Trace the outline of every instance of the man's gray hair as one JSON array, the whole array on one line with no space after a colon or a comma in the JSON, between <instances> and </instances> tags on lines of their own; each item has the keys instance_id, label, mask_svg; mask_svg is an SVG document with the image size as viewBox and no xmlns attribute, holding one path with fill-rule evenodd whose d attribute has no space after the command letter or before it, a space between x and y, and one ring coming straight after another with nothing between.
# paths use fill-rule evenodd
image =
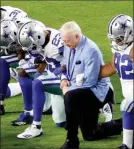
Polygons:
<instances>
[{"instance_id":1,"label":"man's gray hair","mask_svg":"<svg viewBox=\"0 0 134 149\"><path fill-rule=\"evenodd\" d=\"M60 31L61 34L68 33L77 34L81 35L82 34L80 26L74 21L69 21L71 22L67 22L61 26Z\"/></svg>"}]
</instances>

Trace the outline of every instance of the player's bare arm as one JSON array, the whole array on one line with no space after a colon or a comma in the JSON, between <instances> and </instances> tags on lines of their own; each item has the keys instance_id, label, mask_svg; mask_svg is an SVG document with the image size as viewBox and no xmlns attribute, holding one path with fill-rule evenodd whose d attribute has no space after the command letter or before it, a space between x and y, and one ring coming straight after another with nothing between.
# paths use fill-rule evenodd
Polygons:
<instances>
[{"instance_id":1,"label":"player's bare arm","mask_svg":"<svg viewBox=\"0 0 134 149\"><path fill-rule=\"evenodd\" d=\"M26 52L21 48L23 47L19 46L17 48L17 56L19 60L25 59L25 56Z\"/></svg>"},{"instance_id":2,"label":"player's bare arm","mask_svg":"<svg viewBox=\"0 0 134 149\"><path fill-rule=\"evenodd\" d=\"M129 53L130 58L134 64L134 45L130 51L130 55Z\"/></svg>"},{"instance_id":3,"label":"player's bare arm","mask_svg":"<svg viewBox=\"0 0 134 149\"><path fill-rule=\"evenodd\" d=\"M43 73L45 68L46 68L46 63L40 63L37 68L37 72L39 73Z\"/></svg>"},{"instance_id":4,"label":"player's bare arm","mask_svg":"<svg viewBox=\"0 0 134 149\"><path fill-rule=\"evenodd\" d=\"M39 73L43 73L45 68L47 67L47 64L45 60L39 57L37 57L34 62L36 66L38 74Z\"/></svg>"},{"instance_id":5,"label":"player's bare arm","mask_svg":"<svg viewBox=\"0 0 134 149\"><path fill-rule=\"evenodd\" d=\"M101 66L100 71L99 77L102 78L109 77L116 73L116 70L114 64L114 57L113 55L112 61L109 63Z\"/></svg>"}]
</instances>

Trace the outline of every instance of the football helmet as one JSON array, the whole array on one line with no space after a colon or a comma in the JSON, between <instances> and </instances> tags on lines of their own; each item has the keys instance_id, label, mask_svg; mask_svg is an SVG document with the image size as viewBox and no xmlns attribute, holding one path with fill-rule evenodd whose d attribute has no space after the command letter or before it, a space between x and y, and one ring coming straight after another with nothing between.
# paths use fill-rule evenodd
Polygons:
<instances>
[{"instance_id":1,"label":"football helmet","mask_svg":"<svg viewBox=\"0 0 134 149\"><path fill-rule=\"evenodd\" d=\"M17 28L16 24L12 21L4 20L1 21L1 25L0 40L0 46L5 46L6 47L10 46L13 42L17 42Z\"/></svg>"},{"instance_id":2,"label":"football helmet","mask_svg":"<svg viewBox=\"0 0 134 149\"><path fill-rule=\"evenodd\" d=\"M12 7L8 6L1 6L0 9L0 14L1 12L0 18L1 20L4 19L5 15L6 17L7 10L12 9Z\"/></svg>"},{"instance_id":3,"label":"football helmet","mask_svg":"<svg viewBox=\"0 0 134 149\"><path fill-rule=\"evenodd\" d=\"M130 16L122 14L118 15L113 18L112 19L109 23L108 28L108 38L110 39L112 47L114 47L114 49L120 51L124 50L134 41L133 30L133 20Z\"/></svg>"},{"instance_id":4,"label":"football helmet","mask_svg":"<svg viewBox=\"0 0 134 149\"><path fill-rule=\"evenodd\" d=\"M17 25L18 28L20 28L20 26L29 20L27 13L23 11L18 9L17 11L16 9L16 14L18 15L14 15L16 16L12 18L12 22L13 20Z\"/></svg>"},{"instance_id":5,"label":"football helmet","mask_svg":"<svg viewBox=\"0 0 134 149\"><path fill-rule=\"evenodd\" d=\"M36 45L37 46L37 50L42 48L42 45L44 45L46 36L47 36L47 31L45 31L46 29L45 25L40 22L35 20L30 20L32 21L29 21L23 24L20 28L18 32L18 40L19 44L23 47L23 49L27 50L31 49L32 46L34 45L34 46Z\"/></svg>"},{"instance_id":6,"label":"football helmet","mask_svg":"<svg viewBox=\"0 0 134 149\"><path fill-rule=\"evenodd\" d=\"M1 19L10 20L15 22L18 26L18 27L22 25L22 23L27 22L24 20L28 18L28 14L22 10L21 9L8 6L2 6L1 8L0 6L1 14Z\"/></svg>"}]
</instances>

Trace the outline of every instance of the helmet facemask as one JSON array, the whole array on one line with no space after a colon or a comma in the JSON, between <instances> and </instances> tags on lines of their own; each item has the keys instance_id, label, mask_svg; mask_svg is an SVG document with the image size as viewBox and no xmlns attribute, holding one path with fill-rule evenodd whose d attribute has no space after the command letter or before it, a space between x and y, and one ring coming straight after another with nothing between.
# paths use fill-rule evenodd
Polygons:
<instances>
[{"instance_id":1,"label":"helmet facemask","mask_svg":"<svg viewBox=\"0 0 134 149\"><path fill-rule=\"evenodd\" d=\"M38 51L40 51L42 49L42 45L45 43L45 39L47 34L44 30L45 28L44 24L42 27L38 22L34 21L30 21L22 25L20 29L19 30L18 35L19 43L22 45L23 49L31 50L33 46L37 45L36 46Z\"/></svg>"},{"instance_id":2,"label":"helmet facemask","mask_svg":"<svg viewBox=\"0 0 134 149\"><path fill-rule=\"evenodd\" d=\"M112 45L117 47L116 50L121 51L126 49L133 41L133 22L132 18L126 15L119 15L115 17L110 21L108 31L108 37L111 42Z\"/></svg>"}]
</instances>

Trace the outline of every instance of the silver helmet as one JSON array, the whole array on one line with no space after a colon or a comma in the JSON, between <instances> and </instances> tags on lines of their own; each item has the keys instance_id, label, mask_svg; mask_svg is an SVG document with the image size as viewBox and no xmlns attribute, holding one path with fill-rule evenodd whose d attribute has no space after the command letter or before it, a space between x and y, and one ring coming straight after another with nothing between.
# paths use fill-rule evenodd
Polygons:
<instances>
[{"instance_id":1,"label":"silver helmet","mask_svg":"<svg viewBox=\"0 0 134 149\"><path fill-rule=\"evenodd\" d=\"M131 44L134 38L133 33L133 20L130 16L122 14L121 14L119 15L118 15L113 18L112 19L109 23L108 28L108 37L111 41L112 45L117 47L114 49L121 51L121 50L125 50L129 45L130 44Z\"/></svg>"},{"instance_id":2,"label":"silver helmet","mask_svg":"<svg viewBox=\"0 0 134 149\"><path fill-rule=\"evenodd\" d=\"M17 42L17 28L16 24L12 21L4 20L1 21L1 25L0 40L0 46L3 46L8 47L11 43L16 42Z\"/></svg>"},{"instance_id":3,"label":"silver helmet","mask_svg":"<svg viewBox=\"0 0 134 149\"><path fill-rule=\"evenodd\" d=\"M21 46L25 49L30 49L32 45L36 45L38 47L36 48L41 48L41 47L45 42L45 40L47 33L45 30L45 25L38 21L32 20L30 21L29 21L23 24L20 28L18 32L18 41Z\"/></svg>"},{"instance_id":4,"label":"silver helmet","mask_svg":"<svg viewBox=\"0 0 134 149\"><path fill-rule=\"evenodd\" d=\"M10 6L1 6L0 9L0 14L1 12L0 18L1 20L5 19L5 18L7 11L7 10L11 10L13 8Z\"/></svg>"},{"instance_id":5,"label":"silver helmet","mask_svg":"<svg viewBox=\"0 0 134 149\"><path fill-rule=\"evenodd\" d=\"M14 21L17 25L17 26L19 29L21 25L25 23L23 22L28 22L26 21L30 18L28 18L28 14L20 9L16 9L18 10L14 10L14 12L15 16L13 18L12 16L12 21Z\"/></svg>"},{"instance_id":6,"label":"silver helmet","mask_svg":"<svg viewBox=\"0 0 134 149\"><path fill-rule=\"evenodd\" d=\"M19 27L20 25L21 24L25 21L25 19L29 18L28 17L28 14L22 10L21 9L8 6L2 6L1 8L0 6L1 14L1 19L9 20L14 21Z\"/></svg>"}]
</instances>

